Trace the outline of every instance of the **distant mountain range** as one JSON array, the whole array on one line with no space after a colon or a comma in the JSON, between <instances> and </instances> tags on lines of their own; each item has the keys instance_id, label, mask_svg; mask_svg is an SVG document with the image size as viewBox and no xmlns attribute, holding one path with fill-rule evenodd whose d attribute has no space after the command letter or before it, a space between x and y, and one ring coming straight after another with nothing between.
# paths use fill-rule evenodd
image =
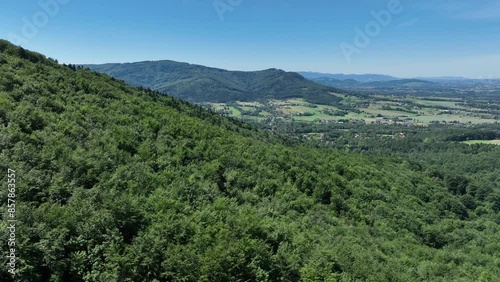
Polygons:
<instances>
[{"instance_id":1,"label":"distant mountain range","mask_svg":"<svg viewBox=\"0 0 500 282\"><path fill-rule=\"evenodd\" d=\"M312 103L333 104L339 101L339 98L330 93L341 91L333 87L316 83L296 73L275 69L248 72L238 71L232 71L179 62L165 60L163 61L150 61L120 64L84 65L92 70L107 74L133 85L154 89L178 98L193 102L219 102L242 101L253 101L263 99L303 98Z\"/></svg>"},{"instance_id":2,"label":"distant mountain range","mask_svg":"<svg viewBox=\"0 0 500 282\"><path fill-rule=\"evenodd\" d=\"M416 87L429 86L436 83L428 81L416 79L400 79L384 81L360 82L356 80L352 79L341 80L332 78L324 77L312 79L311 80L324 85L346 89L359 87L368 88L383 88L406 87Z\"/></svg>"},{"instance_id":3,"label":"distant mountain range","mask_svg":"<svg viewBox=\"0 0 500 282\"><path fill-rule=\"evenodd\" d=\"M308 79L312 80L325 79L325 78L343 81L348 83L354 81L362 83L380 82L384 82L402 80L414 80L434 82L441 82L439 83L448 82L454 83L461 82L465 83L478 82L500 82L500 78L492 78L476 79L470 78L449 76L437 77L424 77L402 78L392 76L388 75L378 74L343 74L341 73L337 74L314 72L298 72L303 76Z\"/></svg>"},{"instance_id":4,"label":"distant mountain range","mask_svg":"<svg viewBox=\"0 0 500 282\"><path fill-rule=\"evenodd\" d=\"M498 78L486 78L478 79L459 77L419 77L418 79L434 82L439 83L448 83L469 84L475 84L494 83L500 83L500 79Z\"/></svg>"},{"instance_id":5,"label":"distant mountain range","mask_svg":"<svg viewBox=\"0 0 500 282\"><path fill-rule=\"evenodd\" d=\"M302 98L311 103L337 105L340 99L331 93L341 93L346 92L364 94L419 95L425 96L436 94L447 95L453 93L453 95L467 95L465 89L481 89L485 91L497 90L500 80L492 79L484 80L459 77L443 77L402 79L393 76L377 74L333 74L314 72L288 72L277 69L270 69L259 71L232 71L186 63L165 60L163 61L147 61L134 63L91 65L84 65L92 70L107 74L132 85L153 89L184 100L197 103L210 102L255 101L270 99Z\"/></svg>"},{"instance_id":6,"label":"distant mountain range","mask_svg":"<svg viewBox=\"0 0 500 282\"><path fill-rule=\"evenodd\" d=\"M334 74L314 72L298 72L303 76L308 79L313 79L311 80L322 78L327 78L339 80L353 80L364 83L368 82L387 81L391 81L398 80L399 78L387 75L375 74Z\"/></svg>"},{"instance_id":7,"label":"distant mountain range","mask_svg":"<svg viewBox=\"0 0 500 282\"><path fill-rule=\"evenodd\" d=\"M382 75L378 77L383 81L371 81L367 82L367 80L376 79L378 75L348 75L349 79L342 80L333 77L344 77L346 76L333 74L329 76L315 77L317 75L308 75L311 80L321 84L342 89L351 93L363 94L367 95L376 94L402 95L435 96L471 97L481 93L483 94L488 93L493 96L498 95L500 88L500 80L496 79L472 79L456 77L413 78L409 79L402 79L384 80L389 77Z\"/></svg>"}]
</instances>

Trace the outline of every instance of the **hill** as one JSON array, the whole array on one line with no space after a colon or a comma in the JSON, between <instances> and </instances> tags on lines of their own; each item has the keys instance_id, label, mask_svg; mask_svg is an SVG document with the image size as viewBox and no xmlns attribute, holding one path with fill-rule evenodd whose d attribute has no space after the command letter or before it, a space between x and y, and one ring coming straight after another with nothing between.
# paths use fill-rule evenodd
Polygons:
<instances>
[{"instance_id":1,"label":"hill","mask_svg":"<svg viewBox=\"0 0 500 282\"><path fill-rule=\"evenodd\" d=\"M432 82L416 79L402 79L385 81L381 81L367 82L363 83L352 79L341 80L332 78L324 77L319 78L315 78L311 80L324 85L335 87L343 87L348 89L353 88L363 88L384 89L389 90L395 88L412 88L427 87L437 85L437 84Z\"/></svg>"},{"instance_id":2,"label":"hill","mask_svg":"<svg viewBox=\"0 0 500 282\"><path fill-rule=\"evenodd\" d=\"M496 80L438 80L404 79L389 81L385 81L362 83L351 80L340 80L329 78L317 78L312 80L323 85L342 88L346 91L359 95L382 94L386 94L400 96L414 95L412 96L430 97L460 98L474 100L481 100L485 99L492 100L498 100L500 96L500 81Z\"/></svg>"},{"instance_id":3,"label":"hill","mask_svg":"<svg viewBox=\"0 0 500 282\"><path fill-rule=\"evenodd\" d=\"M318 84L305 79L298 74L276 69L250 72L236 71L231 71L172 61L148 61L135 63L94 65L84 65L95 71L102 72L136 86L141 86L162 92L187 101L196 102L220 102L243 101L255 101L267 99L303 98L312 103L334 104L338 101L337 97L329 93L334 92L340 92L337 89Z\"/></svg>"},{"instance_id":4,"label":"hill","mask_svg":"<svg viewBox=\"0 0 500 282\"><path fill-rule=\"evenodd\" d=\"M356 80L352 79L341 80L339 79L324 77L321 77L317 78L311 78L311 80L321 84L329 86L342 88L346 89L362 84L362 83Z\"/></svg>"},{"instance_id":5,"label":"hill","mask_svg":"<svg viewBox=\"0 0 500 282\"><path fill-rule=\"evenodd\" d=\"M434 85L435 83L427 81L416 79L401 79L397 80L394 80L381 82L381 81L367 83L363 84L366 86L379 87L384 87L388 88L395 87L407 87L409 88L414 87L418 87L430 85Z\"/></svg>"},{"instance_id":6,"label":"hill","mask_svg":"<svg viewBox=\"0 0 500 282\"><path fill-rule=\"evenodd\" d=\"M464 204L461 178L453 179L447 187L438 174L408 162L293 144L247 125L153 91L133 88L109 76L62 64L0 40L0 170L4 172L2 183L8 184L0 192L2 212L7 210L7 197L15 198L15 232L16 281L398 281L498 281L500 255L498 205L478 198L476 209ZM4 266L0 270L0 281L13 281L4 258ZM0 230L7 232L7 215L3 212ZM1 236L0 245L7 246L7 236Z\"/></svg>"}]
</instances>

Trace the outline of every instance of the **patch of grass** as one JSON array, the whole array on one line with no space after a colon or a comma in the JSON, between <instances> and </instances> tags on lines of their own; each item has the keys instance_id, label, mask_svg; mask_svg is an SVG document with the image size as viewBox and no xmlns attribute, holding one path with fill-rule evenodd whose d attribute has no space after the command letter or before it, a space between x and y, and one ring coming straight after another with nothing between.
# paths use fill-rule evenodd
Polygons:
<instances>
[{"instance_id":1,"label":"patch of grass","mask_svg":"<svg viewBox=\"0 0 500 282\"><path fill-rule=\"evenodd\" d=\"M247 106L244 106L240 107L242 110L247 111L254 111L257 109L254 107Z\"/></svg>"},{"instance_id":2,"label":"patch of grass","mask_svg":"<svg viewBox=\"0 0 500 282\"><path fill-rule=\"evenodd\" d=\"M308 112L313 112L314 109L312 108L307 107L303 106L285 106L280 108L280 111L285 114L293 114L291 115L298 114L302 114Z\"/></svg>"},{"instance_id":3,"label":"patch of grass","mask_svg":"<svg viewBox=\"0 0 500 282\"><path fill-rule=\"evenodd\" d=\"M462 142L469 145L478 144L487 144L496 145L500 145L500 140L470 140L468 141L467 141Z\"/></svg>"},{"instance_id":4,"label":"patch of grass","mask_svg":"<svg viewBox=\"0 0 500 282\"><path fill-rule=\"evenodd\" d=\"M497 122L492 115L482 113L478 110L471 108L466 108L456 104L463 101L460 99L445 99L443 98L438 101L427 100L419 97L411 97L373 96L366 98L342 94L337 94L333 93L332 95L342 98L341 104L348 105L354 109L354 104L359 106L355 109L362 111L359 114L350 112L344 116L334 116L324 113L325 109L333 112L340 111L342 106L337 107L329 105L313 104L299 98L294 99L261 101L257 102L238 102L236 107L221 103L211 103L210 107L216 111L220 110L229 109L231 113L230 116L247 120L252 120L261 119L266 116L287 117L292 117L297 121L313 122L319 119L324 120L341 120L345 119L354 120L364 120L367 124L376 121L378 115L388 118L410 119L417 124L426 125L435 122L445 122L449 123L458 122L466 124L484 124ZM247 112L258 112L258 117L244 115L240 110ZM442 114L445 109L458 110L460 112L453 112ZM420 108L408 107L408 103L413 103L418 104ZM360 104L370 105L362 108L359 107ZM403 111L399 109L407 109L412 112ZM313 115L303 116L305 112ZM438 106L444 109L434 108Z\"/></svg>"},{"instance_id":5,"label":"patch of grass","mask_svg":"<svg viewBox=\"0 0 500 282\"><path fill-rule=\"evenodd\" d=\"M231 111L231 115L232 117L241 118L242 116L241 112L236 108L234 107L229 107L229 108Z\"/></svg>"},{"instance_id":6,"label":"patch of grass","mask_svg":"<svg viewBox=\"0 0 500 282\"><path fill-rule=\"evenodd\" d=\"M442 101L436 101L417 99L412 100L417 104L425 107L426 106L434 106L444 107L452 109L461 109L466 108L462 106L456 104L462 101L458 100Z\"/></svg>"},{"instance_id":7,"label":"patch of grass","mask_svg":"<svg viewBox=\"0 0 500 282\"><path fill-rule=\"evenodd\" d=\"M421 116L411 117L418 120L423 123L440 122L444 121L450 123L448 122L453 122L457 121L461 123L481 124L490 123L494 123L497 121L493 119L485 119L478 117L469 116L451 115L432 115L430 116Z\"/></svg>"},{"instance_id":8,"label":"patch of grass","mask_svg":"<svg viewBox=\"0 0 500 282\"><path fill-rule=\"evenodd\" d=\"M364 109L365 112L375 115L379 115L378 114L388 117L401 117L405 116L412 117L416 115L409 113L400 111L392 110L373 109L372 109Z\"/></svg>"}]
</instances>

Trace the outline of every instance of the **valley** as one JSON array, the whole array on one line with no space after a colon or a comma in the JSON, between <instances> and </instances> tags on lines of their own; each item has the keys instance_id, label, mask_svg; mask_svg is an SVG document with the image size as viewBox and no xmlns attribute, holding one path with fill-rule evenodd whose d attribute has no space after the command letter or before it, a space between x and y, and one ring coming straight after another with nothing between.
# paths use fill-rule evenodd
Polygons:
<instances>
[{"instance_id":1,"label":"valley","mask_svg":"<svg viewBox=\"0 0 500 282\"><path fill-rule=\"evenodd\" d=\"M149 61L144 62L121 64L83 65L93 70L107 74L133 85L156 90L181 99L201 105L223 115L257 123L292 122L320 123L324 124L331 123L399 124L421 126L432 124L466 125L483 124L496 124L500 119L500 80L447 79L399 79L391 76L375 75L337 75L305 72L295 73L274 69L252 72L232 71L172 61Z\"/></svg>"},{"instance_id":2,"label":"valley","mask_svg":"<svg viewBox=\"0 0 500 282\"><path fill-rule=\"evenodd\" d=\"M467 100L458 98L418 97L408 96L404 97L384 96L379 95L367 96L340 94L331 94L341 99L336 106L310 103L303 99L271 100L256 102L204 103L201 104L223 115L255 122L268 123L277 119L288 122L333 123L353 123L378 124L382 125L393 124L424 126L431 124L470 125L475 124L491 124L500 122L500 111L488 108L488 102L472 106L468 105Z\"/></svg>"}]
</instances>

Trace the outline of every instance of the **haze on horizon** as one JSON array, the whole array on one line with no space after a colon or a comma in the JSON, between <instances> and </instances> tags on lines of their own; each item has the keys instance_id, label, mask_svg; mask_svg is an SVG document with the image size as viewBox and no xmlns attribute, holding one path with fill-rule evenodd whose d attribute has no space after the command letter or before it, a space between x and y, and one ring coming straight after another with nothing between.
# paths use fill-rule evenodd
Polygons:
<instances>
[{"instance_id":1,"label":"haze on horizon","mask_svg":"<svg viewBox=\"0 0 500 282\"><path fill-rule=\"evenodd\" d=\"M500 2L492 0L464 1L439 0L433 1L392 0L374 1L365 0L339 1L316 0L312 3L298 0L236 0L116 1L39 0L4 3L5 14L0 18L0 37L27 48L57 59L61 62L78 64L132 62L150 60L173 60L233 70L254 70L278 68L290 71L308 71L334 73L377 73L403 77L457 76L475 78L500 78L500 37L496 36L500 30Z\"/></svg>"}]
</instances>

